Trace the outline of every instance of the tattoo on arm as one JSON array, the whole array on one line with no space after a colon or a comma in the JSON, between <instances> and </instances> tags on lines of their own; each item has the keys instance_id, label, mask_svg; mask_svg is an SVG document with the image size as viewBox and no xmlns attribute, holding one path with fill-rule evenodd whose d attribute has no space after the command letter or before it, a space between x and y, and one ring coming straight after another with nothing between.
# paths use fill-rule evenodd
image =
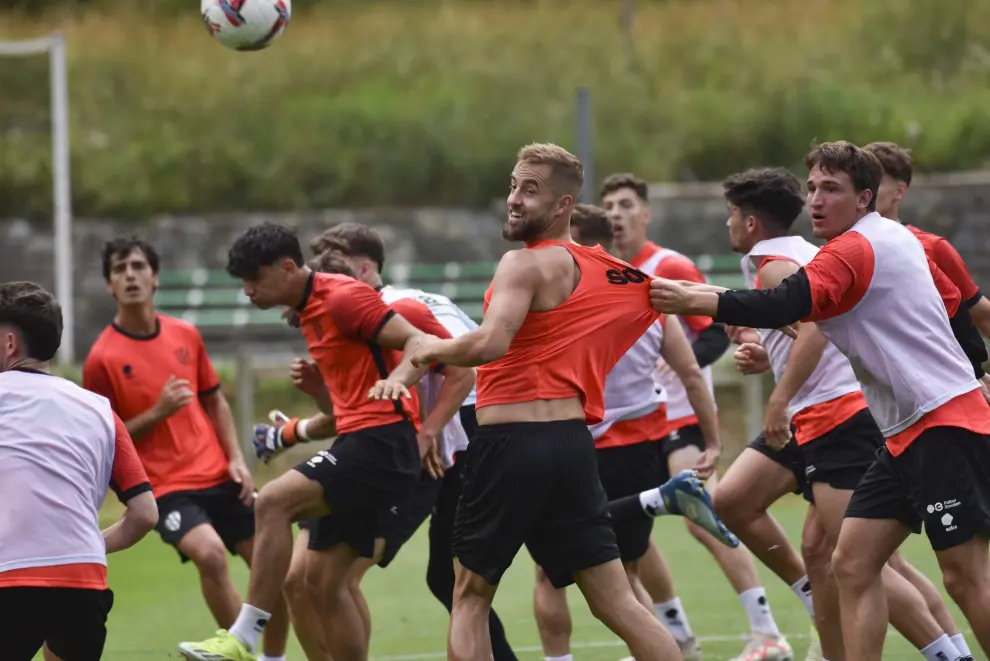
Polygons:
<instances>
[{"instance_id":1,"label":"tattoo on arm","mask_svg":"<svg viewBox=\"0 0 990 661\"><path fill-rule=\"evenodd\" d=\"M511 322L505 323L505 330L510 339L514 338L515 334L519 331L519 325Z\"/></svg>"}]
</instances>

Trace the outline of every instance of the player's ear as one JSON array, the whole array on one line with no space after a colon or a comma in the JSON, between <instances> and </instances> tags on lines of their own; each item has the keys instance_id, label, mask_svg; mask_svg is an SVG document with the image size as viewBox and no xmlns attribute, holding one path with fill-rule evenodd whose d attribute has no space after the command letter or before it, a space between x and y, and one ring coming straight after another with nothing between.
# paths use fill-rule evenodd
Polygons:
<instances>
[{"instance_id":1,"label":"player's ear","mask_svg":"<svg viewBox=\"0 0 990 661\"><path fill-rule=\"evenodd\" d=\"M873 192L868 189L860 192L858 196L857 203L857 209L864 210L868 208L873 198Z\"/></svg>"},{"instance_id":2,"label":"player's ear","mask_svg":"<svg viewBox=\"0 0 990 661\"><path fill-rule=\"evenodd\" d=\"M898 180L895 196L895 200L899 201L903 198L906 193L908 187L906 183Z\"/></svg>"},{"instance_id":3,"label":"player's ear","mask_svg":"<svg viewBox=\"0 0 990 661\"><path fill-rule=\"evenodd\" d=\"M159 280L159 273L153 273L152 282L152 292L154 293L158 291L160 285Z\"/></svg>"}]
</instances>

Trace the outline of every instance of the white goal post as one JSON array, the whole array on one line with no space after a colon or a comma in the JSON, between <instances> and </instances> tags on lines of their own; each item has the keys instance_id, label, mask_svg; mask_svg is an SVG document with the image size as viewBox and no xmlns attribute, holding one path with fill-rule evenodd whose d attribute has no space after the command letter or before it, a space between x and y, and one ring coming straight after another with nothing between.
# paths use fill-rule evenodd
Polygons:
<instances>
[{"instance_id":1,"label":"white goal post","mask_svg":"<svg viewBox=\"0 0 990 661\"><path fill-rule=\"evenodd\" d=\"M64 327L58 362L64 364L74 362L75 317L74 312L71 186L69 136L67 74L65 42L60 34L56 33L47 37L22 41L0 41L0 57L23 57L49 55L50 108L51 120L54 227L54 248L55 294L62 308Z\"/></svg>"}]
</instances>

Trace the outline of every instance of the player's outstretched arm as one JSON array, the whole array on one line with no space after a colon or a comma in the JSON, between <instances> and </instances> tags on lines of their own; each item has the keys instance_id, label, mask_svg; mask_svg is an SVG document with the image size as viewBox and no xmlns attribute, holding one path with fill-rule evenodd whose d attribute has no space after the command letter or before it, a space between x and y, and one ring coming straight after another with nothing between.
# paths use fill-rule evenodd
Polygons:
<instances>
[{"instance_id":1,"label":"player's outstretched arm","mask_svg":"<svg viewBox=\"0 0 990 661\"><path fill-rule=\"evenodd\" d=\"M828 341L817 329L813 323L808 322L797 326L797 337L792 346L784 370L769 399L764 422L764 431L768 444L775 449L783 448L791 439L789 406L790 402L818 366ZM780 285L783 280L795 274L799 270L797 264L786 260L776 260L766 264L760 269L759 278L765 288L771 289Z\"/></svg>"},{"instance_id":2,"label":"player's outstretched arm","mask_svg":"<svg viewBox=\"0 0 990 661\"><path fill-rule=\"evenodd\" d=\"M125 506L125 512L119 520L103 531L107 553L113 553L130 547L139 541L154 528L158 520L158 508L145 470L142 464L126 427L114 412L113 416L115 431L115 449L111 474L111 486L119 499Z\"/></svg>"},{"instance_id":3,"label":"player's outstretched arm","mask_svg":"<svg viewBox=\"0 0 990 661\"><path fill-rule=\"evenodd\" d=\"M984 337L990 338L990 300L981 294L977 294L975 302L970 303L969 311L972 321Z\"/></svg>"},{"instance_id":4,"label":"player's outstretched arm","mask_svg":"<svg viewBox=\"0 0 990 661\"><path fill-rule=\"evenodd\" d=\"M493 362L506 354L513 339L525 320L540 282L539 266L535 256L530 251L516 250L505 254L500 261L492 282L492 291L481 327L451 340L437 340L425 342L417 351L413 359L418 363L438 362L448 365L473 367Z\"/></svg>"},{"instance_id":5,"label":"player's outstretched arm","mask_svg":"<svg viewBox=\"0 0 990 661\"><path fill-rule=\"evenodd\" d=\"M390 383L400 384L407 391L403 394L408 395L408 389L414 386L427 372L429 365L419 365L412 362L413 352L422 342L433 337L423 332L399 314L393 314L374 337L374 341L386 348L403 351L402 359L385 380L379 382L379 384ZM398 398L382 390L381 396L372 395L373 398Z\"/></svg>"},{"instance_id":6,"label":"player's outstretched arm","mask_svg":"<svg viewBox=\"0 0 990 661\"><path fill-rule=\"evenodd\" d=\"M124 513L120 519L103 531L107 553L114 553L129 548L139 541L154 528L158 520L158 507L152 492L146 491L127 500Z\"/></svg>"},{"instance_id":7,"label":"player's outstretched arm","mask_svg":"<svg viewBox=\"0 0 990 661\"><path fill-rule=\"evenodd\" d=\"M708 389L704 376L681 324L667 317L665 321L661 356L681 381L685 389L689 402L697 417L705 440L706 448L695 469L704 480L710 477L717 467L721 451L721 444L714 401Z\"/></svg>"}]
</instances>

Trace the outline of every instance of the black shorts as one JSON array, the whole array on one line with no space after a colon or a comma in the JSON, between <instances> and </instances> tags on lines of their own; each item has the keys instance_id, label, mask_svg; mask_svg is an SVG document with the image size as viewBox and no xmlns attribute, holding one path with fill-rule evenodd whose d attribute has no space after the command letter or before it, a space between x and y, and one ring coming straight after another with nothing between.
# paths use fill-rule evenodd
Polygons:
<instances>
[{"instance_id":1,"label":"black shorts","mask_svg":"<svg viewBox=\"0 0 990 661\"><path fill-rule=\"evenodd\" d=\"M310 549L324 549L340 543L347 543L362 557L373 557L375 540L384 536L389 518L395 515L392 510L408 500L418 481L421 467L415 428L410 422L403 421L386 425L366 428L340 435L330 449L322 451L294 468L310 479L320 483L331 514L320 520L316 529L311 528Z\"/></svg>"},{"instance_id":2,"label":"black shorts","mask_svg":"<svg viewBox=\"0 0 990 661\"><path fill-rule=\"evenodd\" d=\"M47 641L50 650L64 661L98 661L102 658L106 637L106 622L113 605L113 593L109 589L102 590L44 587L0 587L0 656L9 661L31 661Z\"/></svg>"},{"instance_id":3,"label":"black shorts","mask_svg":"<svg viewBox=\"0 0 990 661\"><path fill-rule=\"evenodd\" d=\"M905 524L915 533L920 533L923 525L934 551L942 551L965 543L978 536L990 536L990 437L955 427L934 427L923 431L899 456L894 457L885 446L878 450L875 461L854 490L845 517L869 519L895 519Z\"/></svg>"},{"instance_id":4,"label":"black shorts","mask_svg":"<svg viewBox=\"0 0 990 661\"><path fill-rule=\"evenodd\" d=\"M464 454L462 494L455 518L453 537L453 554L465 568L479 575L492 585L497 585L523 544L556 588L572 584L574 572L606 563L620 558L615 535L607 511L608 501L599 477L594 442L583 420L481 425Z\"/></svg>"},{"instance_id":5,"label":"black shorts","mask_svg":"<svg viewBox=\"0 0 990 661\"><path fill-rule=\"evenodd\" d=\"M821 436L799 446L803 452L806 480L808 489L816 482L827 484L835 489L853 491L876 458L877 451L884 445L884 437L869 410L863 409L841 424Z\"/></svg>"},{"instance_id":6,"label":"black shorts","mask_svg":"<svg viewBox=\"0 0 990 661\"><path fill-rule=\"evenodd\" d=\"M471 440L476 432L478 426L475 405L467 405L461 407L459 410L459 416L461 424L469 441Z\"/></svg>"},{"instance_id":7,"label":"black shorts","mask_svg":"<svg viewBox=\"0 0 990 661\"><path fill-rule=\"evenodd\" d=\"M776 450L768 446L766 436L762 433L747 446L760 453L792 473L796 481L796 487L793 493L803 495L806 500L813 503L813 497L807 481L804 459L804 452L793 438L781 450Z\"/></svg>"},{"instance_id":8,"label":"black shorts","mask_svg":"<svg viewBox=\"0 0 990 661\"><path fill-rule=\"evenodd\" d=\"M659 466L659 484L665 483L672 477L669 470L669 456L676 451L688 447L694 447L704 452L706 446L704 436L699 425L693 424L672 431L657 444L661 459Z\"/></svg>"},{"instance_id":9,"label":"black shorts","mask_svg":"<svg viewBox=\"0 0 990 661\"><path fill-rule=\"evenodd\" d=\"M397 555L402 546L413 536L420 526L432 513L441 489L442 481L434 479L426 473L422 473L411 494L390 509L386 514L379 537L384 538L385 544L384 555L378 566L387 567ZM329 516L322 519L304 521L310 532L309 549L316 550L328 548L341 541L337 532L337 525L333 516ZM300 522L300 528L304 527L304 522Z\"/></svg>"},{"instance_id":10,"label":"black shorts","mask_svg":"<svg viewBox=\"0 0 990 661\"><path fill-rule=\"evenodd\" d=\"M208 524L213 527L231 554L236 554L236 545L255 536L255 520L253 506L246 506L239 499L241 486L231 481L227 481L214 487L200 490L171 492L157 499L159 518L156 529L165 543L176 547L190 530L202 524ZM179 552L182 563L188 562L189 558Z\"/></svg>"},{"instance_id":11,"label":"black shorts","mask_svg":"<svg viewBox=\"0 0 990 661\"><path fill-rule=\"evenodd\" d=\"M661 472L661 456L655 447L661 441L646 441L635 444L601 449L597 451L598 470L602 485L610 501L658 487L662 483L659 479ZM653 525L653 518L643 517L613 524L622 562L631 562L639 559L647 552Z\"/></svg>"}]
</instances>

